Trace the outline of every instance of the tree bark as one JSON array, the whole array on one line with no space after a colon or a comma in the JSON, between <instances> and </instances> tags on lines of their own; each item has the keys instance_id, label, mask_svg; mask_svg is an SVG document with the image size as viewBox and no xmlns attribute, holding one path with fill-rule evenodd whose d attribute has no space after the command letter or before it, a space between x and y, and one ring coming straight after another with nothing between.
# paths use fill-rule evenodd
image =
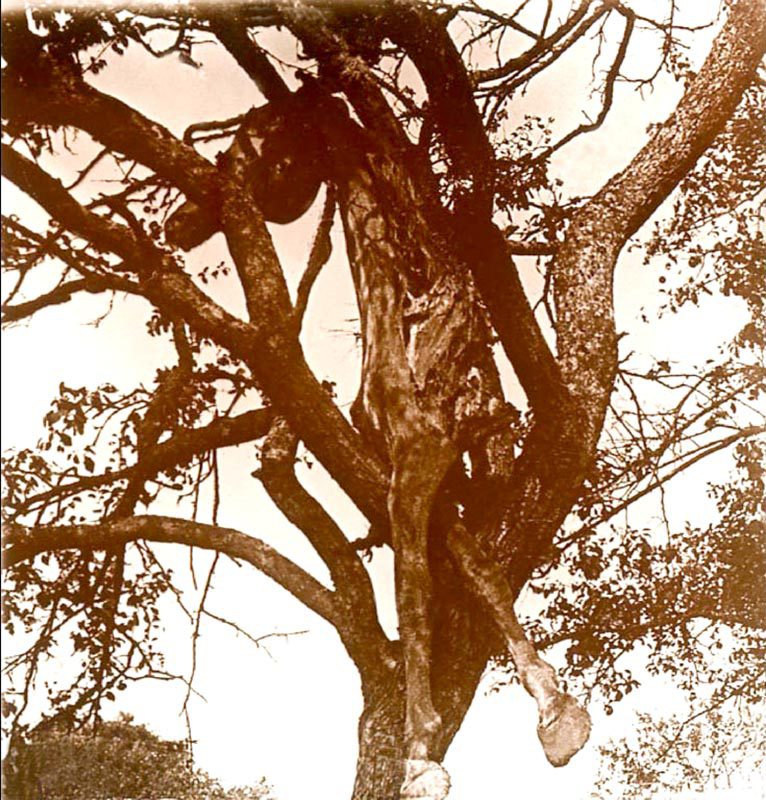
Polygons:
<instances>
[{"instance_id":1,"label":"tree bark","mask_svg":"<svg viewBox=\"0 0 766 800\"><path fill-rule=\"evenodd\" d=\"M359 751L356 776L352 800L399 800L406 755L405 728L405 692L403 668L397 664L386 677L376 682L375 686L365 691L365 702L358 729Z\"/></svg>"}]
</instances>

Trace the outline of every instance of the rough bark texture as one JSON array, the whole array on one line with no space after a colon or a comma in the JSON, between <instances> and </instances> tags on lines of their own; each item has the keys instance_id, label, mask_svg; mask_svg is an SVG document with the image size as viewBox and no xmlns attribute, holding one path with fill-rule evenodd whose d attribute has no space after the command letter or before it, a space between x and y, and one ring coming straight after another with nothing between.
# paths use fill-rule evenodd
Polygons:
<instances>
[{"instance_id":1,"label":"rough bark texture","mask_svg":"<svg viewBox=\"0 0 766 800\"><path fill-rule=\"evenodd\" d=\"M541 715L538 734L551 763L563 766L582 745L591 729L587 714L558 687L555 674L530 644L513 611L516 593L542 561L592 467L618 366L612 292L615 264L628 239L665 199L731 116L764 51L765 12L759 0L737 0L700 73L691 82L678 108L622 173L574 212L551 263L557 342L551 347L534 317L501 230L493 223L494 155L474 98L474 84L441 17L425 6L403 3L268 6L270 24L287 25L318 65L319 80L292 94L246 32L209 9L196 12L272 102L246 113L232 145L215 167L169 131L86 83L74 59L19 35L9 46L2 84L13 125L74 126L180 189L187 199L166 225L166 243L189 249L222 230L247 303L248 319L236 319L192 281L167 246L81 204L39 165L5 144L2 172L72 233L121 260L98 284L144 296L164 315L243 361L271 407L153 441L139 452L137 466L88 479L87 489L127 478L122 510L132 511L143 484L163 468L210 449L266 437L258 478L287 519L300 529L327 566L334 586L330 589L266 544L239 531L159 516L122 514L93 525L9 526L4 553L6 567L56 549L111 550L141 539L203 547L247 561L334 625L362 678L365 705L359 727L360 750L354 800L443 797L447 781L439 764L464 718L487 660L506 646ZM322 235L327 240L337 200L361 321L362 375L350 423L306 363L299 339L300 326L266 221L290 221L305 211L323 181L331 186ZM380 540L394 549L400 642L389 642L378 624L371 583L358 554L333 519L296 478L294 460L301 440L363 512ZM410 142L363 56L386 38L403 48L423 80L447 168L458 187L452 207L443 205L427 155ZM532 428L521 438L518 410L505 400L491 348L497 336L529 401ZM553 45L587 19L584 3L559 32L534 47ZM95 287L88 280L68 285L35 309ZM495 70L499 78L518 65L510 61Z\"/></svg>"},{"instance_id":2,"label":"rough bark texture","mask_svg":"<svg viewBox=\"0 0 766 800\"><path fill-rule=\"evenodd\" d=\"M384 679L366 689L364 710L360 718L358 731L359 747L356 776L352 800L398 800L403 779L406 750L404 730L405 721L404 678L402 667L392 665Z\"/></svg>"}]
</instances>

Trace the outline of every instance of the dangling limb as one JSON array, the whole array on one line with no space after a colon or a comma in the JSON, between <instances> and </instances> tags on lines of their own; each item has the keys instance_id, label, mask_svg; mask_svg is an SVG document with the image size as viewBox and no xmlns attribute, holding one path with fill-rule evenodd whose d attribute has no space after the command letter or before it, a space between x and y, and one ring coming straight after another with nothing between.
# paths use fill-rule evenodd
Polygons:
<instances>
[{"instance_id":1,"label":"dangling limb","mask_svg":"<svg viewBox=\"0 0 766 800\"><path fill-rule=\"evenodd\" d=\"M441 437L428 435L407 442L394 450L394 466L389 496L389 513L395 558L397 608L406 675L406 705L405 736L407 747L407 760L401 797L443 800L449 789L449 779L445 770L430 758L441 729L441 720L433 705L431 694L431 627L430 612L431 580L428 562L428 528L431 506L442 479L455 457L453 446Z\"/></svg>"},{"instance_id":2,"label":"dangling limb","mask_svg":"<svg viewBox=\"0 0 766 800\"><path fill-rule=\"evenodd\" d=\"M464 526L459 523L452 527L448 536L448 543L461 571L476 595L485 603L508 642L508 646L522 684L526 690L537 702L539 716L538 735L549 762L555 766L563 766L583 747L590 734L591 724L587 711L580 706L574 698L560 690L555 670L539 656L519 623L514 611L514 596L500 568L483 555Z\"/></svg>"}]
</instances>

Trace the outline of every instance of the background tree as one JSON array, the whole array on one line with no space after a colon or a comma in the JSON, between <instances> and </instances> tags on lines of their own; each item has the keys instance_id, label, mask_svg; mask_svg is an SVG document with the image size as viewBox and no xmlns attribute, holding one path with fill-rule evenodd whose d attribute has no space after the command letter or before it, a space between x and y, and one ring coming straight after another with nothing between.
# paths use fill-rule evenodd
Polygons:
<instances>
[{"instance_id":1,"label":"background tree","mask_svg":"<svg viewBox=\"0 0 766 800\"><path fill-rule=\"evenodd\" d=\"M254 565L332 625L360 673L364 698L355 797L444 797L448 778L440 766L490 660L508 663L540 706L539 736L552 764L565 764L588 734L587 717L535 651L564 643L571 686L617 700L637 684L619 659L640 644L650 648L650 669L671 671L691 688L702 666L762 691L763 613L753 601L763 584L752 557L763 551L762 478L756 467L764 418L757 405L763 389L762 152L758 147L766 16L758 0L730 2L706 26L685 25L672 1L657 19L626 3L523 3L503 14L484 8L403 3L279 4L11 11L3 16L3 174L50 216L47 231L5 216L5 267L15 277L2 310L9 325L83 293L106 293L116 305L138 296L151 308L148 333L173 344L174 356L158 366L153 388L59 387L39 446L10 454L6 466L6 625L36 637L9 668L24 675L8 713L18 722L27 712L42 658L66 636L74 646L72 684L50 698L51 714L77 720L96 718L107 695L141 676L169 677L157 652L158 597L173 584L151 543L186 545ZM613 286L617 258L631 240L642 247L650 265L668 263L668 312L716 290L745 300L751 319L729 348L693 372L641 357L615 325ZM99 74L117 68L127 47L199 66L211 41L250 76L268 104L223 121L201 118L178 138L134 106L96 88ZM550 172L554 162L609 118L619 83L645 88L667 72L685 85L674 113L625 156L627 165L588 197L575 196ZM356 294L362 347L356 399L347 411L307 362L302 321L316 277L329 256L336 214ZM724 517L716 533L638 530L617 517L687 467L729 446L737 446L746 478L716 491ZM245 443L257 446L255 478L325 563L329 580L316 577L252 534L218 525L220 460L226 447ZM591 38L597 43L593 74L599 107L575 127L516 114L525 90ZM324 206L302 278L292 297L267 223L288 223L309 209L321 186ZM369 522L368 535L354 538L301 483L295 462L306 451L321 464ZM363 555L381 547L394 550L400 642L384 635ZM657 66L643 76L628 72L629 52L642 38L657 50ZM192 251L220 231L227 247L223 262L199 266ZM716 36L699 70L684 56L687 44L712 25ZM512 607L522 588L536 597L524 634ZM736 637L726 665L704 657L726 630ZM191 497L188 516L155 513L168 494ZM259 43L264 31L295 49L287 64ZM246 309L232 314L222 284L235 279ZM522 281L518 259L535 258L541 281ZM670 196L673 206L652 234L646 223ZM212 524L198 522L205 491L212 499ZM212 569L196 616L195 641Z\"/></svg>"},{"instance_id":2,"label":"background tree","mask_svg":"<svg viewBox=\"0 0 766 800\"><path fill-rule=\"evenodd\" d=\"M170 798L177 800L261 800L270 796L264 781L258 786L237 788L226 791L211 777L194 768L187 742L162 740L142 726L133 724L130 718L124 716L116 721L104 722L94 731L69 731L60 723L37 731L32 741L19 743L10 757L4 763L4 796L9 800L94 800L98 798L129 798L151 800Z\"/></svg>"}]
</instances>

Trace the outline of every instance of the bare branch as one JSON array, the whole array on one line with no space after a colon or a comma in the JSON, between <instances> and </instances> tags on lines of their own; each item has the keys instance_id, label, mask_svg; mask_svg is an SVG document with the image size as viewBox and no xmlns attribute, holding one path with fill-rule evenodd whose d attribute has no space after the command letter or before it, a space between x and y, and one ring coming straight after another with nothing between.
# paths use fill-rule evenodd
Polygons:
<instances>
[{"instance_id":1,"label":"bare branch","mask_svg":"<svg viewBox=\"0 0 766 800\"><path fill-rule=\"evenodd\" d=\"M528 67L543 55L547 53L571 32L575 31L574 40L584 33L595 21L599 17L607 12L606 4L598 6L586 23L576 31L578 24L584 20L588 12L593 6L592 0L583 0L569 18L555 31L547 37L538 40L531 48L521 55L508 60L498 67L475 71L472 76L475 83L485 83L503 78Z\"/></svg>"},{"instance_id":2,"label":"bare branch","mask_svg":"<svg viewBox=\"0 0 766 800\"><path fill-rule=\"evenodd\" d=\"M753 426L734 433L726 437L702 446L699 450L687 458L683 459L679 465L650 481L646 486L615 505L608 508L594 520L590 521L588 525L566 536L559 542L560 546L565 547L589 535L595 525L599 525L613 518L631 506L640 499L655 491L676 476L685 472L688 468L709 456L721 451L744 439L760 436L766 432L766 426Z\"/></svg>"},{"instance_id":3,"label":"bare branch","mask_svg":"<svg viewBox=\"0 0 766 800\"><path fill-rule=\"evenodd\" d=\"M31 316L42 309L68 302L74 294L83 291L91 293L99 293L113 288L106 282L101 282L96 278L83 278L63 283L54 290L29 301L12 305L2 305L2 325L9 325Z\"/></svg>"},{"instance_id":4,"label":"bare branch","mask_svg":"<svg viewBox=\"0 0 766 800\"><path fill-rule=\"evenodd\" d=\"M273 412L268 407L247 412L234 417L219 417L206 426L198 428L178 428L171 437L143 453L139 471L148 478L163 471L188 462L195 455L256 440L266 435L273 419ZM127 468L81 478L55 487L45 492L30 496L21 508L16 512L16 516L41 507L57 499L111 484L121 480L132 480L139 470L139 464Z\"/></svg>"},{"instance_id":5,"label":"bare branch","mask_svg":"<svg viewBox=\"0 0 766 800\"><path fill-rule=\"evenodd\" d=\"M309 297L315 281L324 265L330 257L332 250L330 235L334 219L336 207L335 192L334 188L328 184L323 209L318 228L315 234L307 265L298 287L294 312L296 322L299 328L308 305Z\"/></svg>"},{"instance_id":6,"label":"bare branch","mask_svg":"<svg viewBox=\"0 0 766 800\"><path fill-rule=\"evenodd\" d=\"M77 75L74 67L68 63L59 63L42 58L25 66L25 70L35 73L39 79L31 83L8 69L3 71L2 88L6 100L2 112L14 120L61 126L73 126L87 132L107 148L125 155L146 166L181 189L185 195L202 205L216 202L219 179L218 170L191 147L183 143L162 126L146 118L126 104L93 88Z\"/></svg>"},{"instance_id":7,"label":"bare branch","mask_svg":"<svg viewBox=\"0 0 766 800\"><path fill-rule=\"evenodd\" d=\"M16 525L7 525L3 554L3 569L31 559L44 552L73 549L95 551L109 549L140 540L182 544L214 551L235 559L247 562L279 584L307 606L335 626L338 621L338 606L334 594L297 565L257 538L232 529L168 517L147 515L128 517L93 525L43 526L28 528Z\"/></svg>"},{"instance_id":8,"label":"bare branch","mask_svg":"<svg viewBox=\"0 0 766 800\"><path fill-rule=\"evenodd\" d=\"M262 448L260 469L253 475L259 478L271 498L289 521L302 531L328 568L334 584L338 601L346 605L348 619L344 626L346 633L341 633L352 656L360 663L374 661L379 657L386 637L379 625L373 591L369 576L354 548L332 518L317 500L306 491L295 475L295 453L298 442L283 419L276 418ZM377 640L378 647L370 647Z\"/></svg>"},{"instance_id":9,"label":"bare branch","mask_svg":"<svg viewBox=\"0 0 766 800\"><path fill-rule=\"evenodd\" d=\"M102 250L116 253L136 265L140 265L147 253L138 244L129 228L94 214L78 203L60 183L45 172L36 164L8 145L2 144L2 174L49 211L55 210L52 216L65 227L82 236Z\"/></svg>"},{"instance_id":10,"label":"bare branch","mask_svg":"<svg viewBox=\"0 0 766 800\"><path fill-rule=\"evenodd\" d=\"M595 120L591 123L581 125L567 134L555 144L547 148L534 158L537 162L547 159L555 152L580 135L597 130L604 122L612 106L614 94L614 88L622 67L635 24L635 16L627 9L624 14L626 21L623 36L614 60L606 76L604 85L602 106Z\"/></svg>"}]
</instances>

